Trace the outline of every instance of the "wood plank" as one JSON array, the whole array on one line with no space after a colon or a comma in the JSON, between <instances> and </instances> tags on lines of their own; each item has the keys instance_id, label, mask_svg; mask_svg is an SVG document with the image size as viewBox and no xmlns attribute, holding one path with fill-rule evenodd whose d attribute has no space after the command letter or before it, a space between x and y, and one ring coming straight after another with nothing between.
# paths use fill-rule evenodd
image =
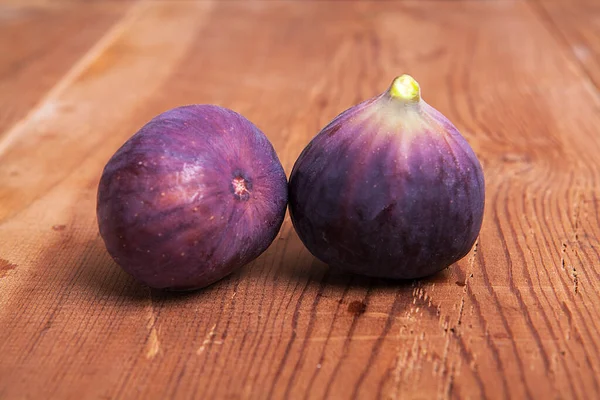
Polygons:
<instances>
[{"instance_id":1,"label":"wood plank","mask_svg":"<svg viewBox=\"0 0 600 400\"><path fill-rule=\"evenodd\" d=\"M0 398L28 397L37 398L383 398L595 398L600 392L599 279L599 180L598 95L530 6L519 1L370 3L152 2L137 4L48 98L0 141L0 355ZM486 216L476 251L443 273L421 281L400 283L331 274L304 249L287 218L278 238L264 255L247 267L205 290L186 295L168 295L146 289L134 282L111 262L98 236L94 212L96 188L102 167L119 145L153 115L179 104L216 102L245 114L268 134L289 173L298 154L318 129L343 109L384 89L395 75L410 72L421 83L424 98L454 121L483 161L487 183Z\"/></svg>"},{"instance_id":2,"label":"wood plank","mask_svg":"<svg viewBox=\"0 0 600 400\"><path fill-rule=\"evenodd\" d=\"M600 33L600 2L592 0L578 0L575 4L558 1L537 1L532 3L541 16L546 22L549 30L555 32L557 39L564 43L567 48L572 52L576 59L583 68L596 88L600 88Z\"/></svg>"},{"instance_id":3,"label":"wood plank","mask_svg":"<svg viewBox=\"0 0 600 400\"><path fill-rule=\"evenodd\" d=\"M126 9L121 3L108 6L103 4L81 5L55 2L47 6L20 3L13 4L0 4L0 79L0 138L7 129L23 118L26 114L59 80L72 66L110 27L114 22L120 18Z\"/></svg>"}]
</instances>

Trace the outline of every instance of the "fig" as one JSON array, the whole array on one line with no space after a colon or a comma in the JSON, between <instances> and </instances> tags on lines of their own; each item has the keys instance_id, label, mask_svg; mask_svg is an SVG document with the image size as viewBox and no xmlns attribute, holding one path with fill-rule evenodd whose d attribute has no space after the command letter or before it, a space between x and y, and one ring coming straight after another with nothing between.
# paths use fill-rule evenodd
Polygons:
<instances>
[{"instance_id":1,"label":"fig","mask_svg":"<svg viewBox=\"0 0 600 400\"><path fill-rule=\"evenodd\" d=\"M287 180L282 166L268 138L251 122L234 111L214 105L188 105L167 111L155 117L124 143L112 157L104 168L98 188L97 213L100 234L110 255L126 272L150 287L168 290L191 290L208 286L251 261L264 252L277 235L283 221L287 204Z\"/></svg>"},{"instance_id":2,"label":"fig","mask_svg":"<svg viewBox=\"0 0 600 400\"><path fill-rule=\"evenodd\" d=\"M484 205L484 178L482 168L472 149L453 124L439 112L422 100L418 83L411 76L403 75L396 78L385 92L348 109L336 117L316 135L301 153L292 170L289 186L289 206L292 223L299 237L312 254L335 270L376 277L399 279L412 279L428 276L446 268L466 255L474 245L482 224Z\"/></svg>"}]
</instances>

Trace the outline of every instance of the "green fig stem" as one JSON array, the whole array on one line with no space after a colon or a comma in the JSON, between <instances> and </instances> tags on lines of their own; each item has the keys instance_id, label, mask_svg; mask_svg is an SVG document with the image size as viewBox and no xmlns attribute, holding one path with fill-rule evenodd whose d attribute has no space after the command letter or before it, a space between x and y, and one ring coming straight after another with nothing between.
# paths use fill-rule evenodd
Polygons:
<instances>
[{"instance_id":1,"label":"green fig stem","mask_svg":"<svg viewBox=\"0 0 600 400\"><path fill-rule=\"evenodd\" d=\"M416 80L409 75L405 74L394 79L394 80L388 92L391 98L403 101L406 103L415 103L419 102L421 98L420 93L420 87Z\"/></svg>"}]
</instances>

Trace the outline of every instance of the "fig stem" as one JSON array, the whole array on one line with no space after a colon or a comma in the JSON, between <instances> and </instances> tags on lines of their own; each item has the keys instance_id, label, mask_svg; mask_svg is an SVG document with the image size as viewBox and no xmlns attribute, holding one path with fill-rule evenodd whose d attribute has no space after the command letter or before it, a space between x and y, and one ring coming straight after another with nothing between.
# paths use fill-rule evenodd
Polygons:
<instances>
[{"instance_id":1,"label":"fig stem","mask_svg":"<svg viewBox=\"0 0 600 400\"><path fill-rule=\"evenodd\" d=\"M405 74L395 78L389 90L389 94L392 98L402 100L408 103L413 103L417 102L421 99L420 92L420 87L414 78L409 75Z\"/></svg>"}]
</instances>

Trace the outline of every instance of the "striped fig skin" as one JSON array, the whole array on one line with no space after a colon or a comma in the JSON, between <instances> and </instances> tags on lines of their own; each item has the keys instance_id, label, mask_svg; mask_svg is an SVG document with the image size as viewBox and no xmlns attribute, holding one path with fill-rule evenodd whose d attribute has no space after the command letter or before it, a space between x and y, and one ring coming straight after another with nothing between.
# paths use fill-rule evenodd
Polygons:
<instances>
[{"instance_id":1,"label":"striped fig skin","mask_svg":"<svg viewBox=\"0 0 600 400\"><path fill-rule=\"evenodd\" d=\"M404 104L391 99L388 92L351 108L338 116L309 143L295 163L290 179L290 213L294 227L302 241L312 254L335 269L368 276L399 279L412 279L428 276L446 268L466 255L474 245L482 224L484 205L484 180L482 168L472 149L451 122L421 99L415 104Z\"/></svg>"},{"instance_id":2,"label":"striped fig skin","mask_svg":"<svg viewBox=\"0 0 600 400\"><path fill-rule=\"evenodd\" d=\"M287 181L284 171L270 142L262 132L244 117L228 109L211 105L192 105L173 109L155 117L125 143L111 158L104 169L98 189L97 212L100 233L111 256L126 272L150 287L171 290L190 290L208 286L259 256L275 238L283 221L287 202Z\"/></svg>"}]
</instances>

